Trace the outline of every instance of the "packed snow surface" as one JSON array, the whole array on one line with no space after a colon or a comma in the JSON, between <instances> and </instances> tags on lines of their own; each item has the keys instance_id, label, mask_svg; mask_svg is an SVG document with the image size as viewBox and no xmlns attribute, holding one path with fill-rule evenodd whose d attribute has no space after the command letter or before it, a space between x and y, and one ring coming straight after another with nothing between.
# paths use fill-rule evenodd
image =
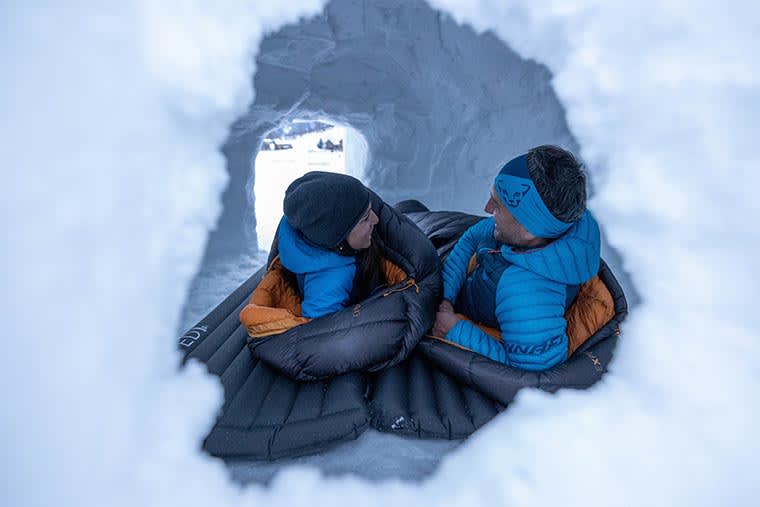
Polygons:
<instances>
[{"instance_id":1,"label":"packed snow surface","mask_svg":"<svg viewBox=\"0 0 760 507\"><path fill-rule=\"evenodd\" d=\"M191 283L204 265L221 265L223 253L209 254L212 238L234 237L234 215L247 206L240 229L252 226L253 150L233 139L248 132L237 121L271 113L268 125L254 126L253 146L282 118L276 95L259 104L250 84L263 35L322 16L324 2L304 0L277 3L233 1L218 5L203 2L155 3L3 3L0 7L0 53L6 73L0 99L0 155L4 163L2 193L4 318L3 505L393 505L756 505L759 489L756 474L760 443L756 429L760 380L760 318L752 306L760 299L758 258L759 160L754 144L760 121L760 63L755 54L760 4L740 1L526 2L436 0L444 42L458 40L457 29L493 30L485 36L549 67L571 132L594 178L595 196L590 204L642 298L626 323L610 374L589 391L522 392L512 407L447 455L423 481L377 480L297 464L280 469L267 485L238 486L226 465L201 453L200 442L213 423L222 398L219 383L195 363L178 372L175 339ZM411 161L390 158L403 141L381 135L394 117L393 107L373 103L372 111L326 111L347 101L327 98L308 107L360 130L369 145L367 180L391 200L424 185L435 208L450 196L460 209L477 209L476 193L455 197L446 189L474 175L486 182L497 148L463 156L482 165L461 167L455 147L429 154L401 147ZM357 3L363 16L330 26L343 40L385 26L415 25L428 6L411 2L382 0ZM388 49L381 62L418 50L413 40L386 39L380 33L373 41ZM407 81L387 80L385 104L404 97L424 76L407 74ZM280 64L282 103L299 73L299 61ZM501 118L534 105L529 101L483 114L483 123L498 126ZM359 51L353 67L343 59L339 69L372 68L373 55ZM443 113L429 115L430 131L456 138L439 124ZM412 135L422 125L415 116L396 131ZM356 72L355 103L375 96L360 94L361 73ZM488 55L470 51L467 56L489 68ZM477 112L461 110L451 117L477 118ZM455 130L465 145L472 141L466 131Z\"/></svg>"}]
</instances>

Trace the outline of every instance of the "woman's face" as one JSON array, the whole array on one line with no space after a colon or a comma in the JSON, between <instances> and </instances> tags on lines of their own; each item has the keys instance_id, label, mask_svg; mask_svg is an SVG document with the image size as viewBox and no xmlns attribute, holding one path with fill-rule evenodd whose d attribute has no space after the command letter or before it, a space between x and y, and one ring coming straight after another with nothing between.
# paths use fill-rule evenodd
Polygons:
<instances>
[{"instance_id":1,"label":"woman's face","mask_svg":"<svg viewBox=\"0 0 760 507\"><path fill-rule=\"evenodd\" d=\"M362 217L354 228L350 232L346 240L349 246L355 250L362 250L370 247L372 239L372 234L374 227L379 221L377 216L372 209L370 204Z\"/></svg>"}]
</instances>

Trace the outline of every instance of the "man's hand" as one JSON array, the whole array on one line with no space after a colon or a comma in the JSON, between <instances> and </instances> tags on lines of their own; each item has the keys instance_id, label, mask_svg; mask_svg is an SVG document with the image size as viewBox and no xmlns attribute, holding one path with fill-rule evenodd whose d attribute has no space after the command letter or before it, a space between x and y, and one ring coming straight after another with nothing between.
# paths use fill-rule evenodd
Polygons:
<instances>
[{"instance_id":1,"label":"man's hand","mask_svg":"<svg viewBox=\"0 0 760 507\"><path fill-rule=\"evenodd\" d=\"M434 336L442 338L447 334L449 330L455 326L460 319L454 312L453 305L447 300L443 300L439 307L436 317L436 320L431 331Z\"/></svg>"}]
</instances>

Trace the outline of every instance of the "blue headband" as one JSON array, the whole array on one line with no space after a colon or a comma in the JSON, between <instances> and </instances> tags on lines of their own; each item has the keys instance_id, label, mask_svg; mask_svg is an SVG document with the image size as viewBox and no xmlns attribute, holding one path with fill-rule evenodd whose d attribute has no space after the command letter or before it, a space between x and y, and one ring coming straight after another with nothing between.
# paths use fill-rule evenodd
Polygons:
<instances>
[{"instance_id":1,"label":"blue headband","mask_svg":"<svg viewBox=\"0 0 760 507\"><path fill-rule=\"evenodd\" d=\"M550 238L558 237L568 230L573 224L561 221L554 217L543 201L530 177L527 165L527 155L521 155L508 162L501 170L495 179L494 185L499 196L503 203L514 217L532 234L537 237Z\"/></svg>"}]
</instances>

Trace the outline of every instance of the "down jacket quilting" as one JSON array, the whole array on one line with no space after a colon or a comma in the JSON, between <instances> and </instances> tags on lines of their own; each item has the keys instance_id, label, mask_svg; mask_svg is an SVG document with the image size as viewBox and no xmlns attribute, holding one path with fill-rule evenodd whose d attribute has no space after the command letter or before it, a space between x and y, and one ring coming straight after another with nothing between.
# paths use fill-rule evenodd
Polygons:
<instances>
[{"instance_id":1,"label":"down jacket quilting","mask_svg":"<svg viewBox=\"0 0 760 507\"><path fill-rule=\"evenodd\" d=\"M543 371L567 359L568 345L565 312L576 294L580 285L595 276L599 269L600 238L598 226L590 212L586 211L581 219L563 235L545 247L521 251L495 242L493 235L494 225L493 218L484 219L467 230L452 251L444 266L444 297L454 303L457 310L478 322L501 330L502 340L495 340L470 321L461 320L446 334L446 339L452 341L501 363L532 371ZM477 266L468 275L468 265L473 254L477 260Z\"/></svg>"}]
</instances>

